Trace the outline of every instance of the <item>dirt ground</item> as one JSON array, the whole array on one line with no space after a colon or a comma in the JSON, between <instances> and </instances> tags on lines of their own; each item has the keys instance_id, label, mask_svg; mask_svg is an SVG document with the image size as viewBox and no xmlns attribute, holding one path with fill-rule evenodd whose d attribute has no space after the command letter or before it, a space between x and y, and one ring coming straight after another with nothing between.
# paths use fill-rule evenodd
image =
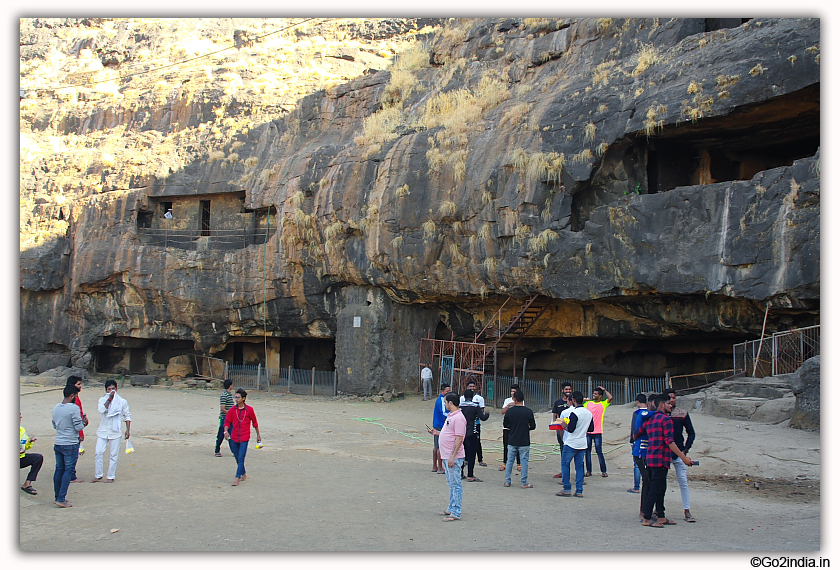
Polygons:
<instances>
[{"instance_id":1,"label":"dirt ground","mask_svg":"<svg viewBox=\"0 0 840 570\"><path fill-rule=\"evenodd\" d=\"M19 547L22 552L183 551L403 552L410 551L582 551L629 552L649 550L652 543L660 542L665 550L696 552L820 552L820 435L779 426L734 421L691 413L699 437L689 455L701 464L689 470L693 524L684 523L676 477L669 475L666 512L680 524L663 529L643 528L638 521L639 495L626 492L634 481L628 438L632 405L610 407L606 415L605 446L609 478L588 477L583 499L557 497L560 457L554 432L548 431L549 413L537 414L537 430L533 432L529 481L535 488L503 487L504 474L498 470L501 459L501 416L495 408L481 429L487 467L475 467L481 482L464 482L463 520L445 524L437 514L449 504L446 477L431 472L431 440L423 425L432 421L432 403L412 394L389 404L251 392L248 398L258 417L265 445L262 451L249 447L246 464L249 479L232 488L236 465L225 443L221 459L212 455L218 415L217 391L122 387L119 391L131 405L133 454L121 453L115 485L73 483L67 498L75 507L64 510L53 505L52 476L54 469L52 409L61 399L60 391L21 378L20 407L28 434L39 439L32 450L45 455L45 463L36 485L38 497L19 492ZM104 392L103 385L91 382L80 395L91 420L86 451L76 468L81 479L93 479L97 400ZM573 539L576 521L586 521L585 539ZM20 485L28 471L20 470Z\"/></svg>"}]
</instances>

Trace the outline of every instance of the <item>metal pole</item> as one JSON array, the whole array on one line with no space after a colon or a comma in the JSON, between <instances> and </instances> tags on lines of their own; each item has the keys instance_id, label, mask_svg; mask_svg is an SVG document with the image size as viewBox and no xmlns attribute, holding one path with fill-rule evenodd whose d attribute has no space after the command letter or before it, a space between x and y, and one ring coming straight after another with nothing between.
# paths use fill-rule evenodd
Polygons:
<instances>
[{"instance_id":1,"label":"metal pole","mask_svg":"<svg viewBox=\"0 0 840 570\"><path fill-rule=\"evenodd\" d=\"M527 358L524 358L523 361L522 376L523 382L524 384L525 380L526 376L525 377L527 362Z\"/></svg>"},{"instance_id":2,"label":"metal pole","mask_svg":"<svg viewBox=\"0 0 840 570\"><path fill-rule=\"evenodd\" d=\"M291 364L288 368L288 375L287 379L288 387L288 391L290 394L291 390L292 372L292 368Z\"/></svg>"},{"instance_id":3,"label":"metal pole","mask_svg":"<svg viewBox=\"0 0 840 570\"><path fill-rule=\"evenodd\" d=\"M315 367L312 368L311 388L311 395L314 396L315 386Z\"/></svg>"},{"instance_id":4,"label":"metal pole","mask_svg":"<svg viewBox=\"0 0 840 570\"><path fill-rule=\"evenodd\" d=\"M261 363L258 364L257 383L257 390L261 390Z\"/></svg>"},{"instance_id":5,"label":"metal pole","mask_svg":"<svg viewBox=\"0 0 840 570\"><path fill-rule=\"evenodd\" d=\"M673 386L672 381L670 376L670 372L666 372L665 375L665 381L668 388L673 388Z\"/></svg>"},{"instance_id":6,"label":"metal pole","mask_svg":"<svg viewBox=\"0 0 840 570\"><path fill-rule=\"evenodd\" d=\"M549 393L549 398L550 404L553 408L554 398L554 378L550 378Z\"/></svg>"},{"instance_id":7,"label":"metal pole","mask_svg":"<svg viewBox=\"0 0 840 570\"><path fill-rule=\"evenodd\" d=\"M629 378L625 376L624 381L625 403L626 403L630 402L630 397Z\"/></svg>"},{"instance_id":8,"label":"metal pole","mask_svg":"<svg viewBox=\"0 0 840 570\"><path fill-rule=\"evenodd\" d=\"M585 399L587 397L591 397L592 393L593 393L592 378L591 376L588 376L587 384L588 396L585 395Z\"/></svg>"}]
</instances>

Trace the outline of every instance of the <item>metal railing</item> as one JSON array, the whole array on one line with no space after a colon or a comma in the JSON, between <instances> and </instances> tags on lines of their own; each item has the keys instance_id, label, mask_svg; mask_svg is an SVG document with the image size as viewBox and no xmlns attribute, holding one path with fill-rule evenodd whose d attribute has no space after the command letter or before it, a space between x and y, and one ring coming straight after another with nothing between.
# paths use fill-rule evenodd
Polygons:
<instances>
[{"instance_id":1,"label":"metal railing","mask_svg":"<svg viewBox=\"0 0 840 570\"><path fill-rule=\"evenodd\" d=\"M231 230L186 228L185 229L149 228L138 228L138 235L143 243L147 245L176 248L194 251L208 249L241 249L251 245L261 245L275 232L275 228L235 229Z\"/></svg>"},{"instance_id":2,"label":"metal railing","mask_svg":"<svg viewBox=\"0 0 840 570\"><path fill-rule=\"evenodd\" d=\"M820 354L820 325L774 333L761 339L755 340L733 345L733 364L735 369L740 372L744 372L747 376L760 378L779 374L794 373L807 359Z\"/></svg>"},{"instance_id":3,"label":"metal railing","mask_svg":"<svg viewBox=\"0 0 840 570\"><path fill-rule=\"evenodd\" d=\"M574 380L531 380L499 375L496 381L490 376L486 377L483 393L487 404L499 408L510 395L510 389L513 384L519 384L524 395L526 405L535 412L551 411L555 401L560 398L562 382L569 381L572 385L573 391L579 391L587 398L591 398L594 387L602 386L613 395L613 405L620 405L634 401L637 393L662 393L668 386L668 377L650 378L626 378L622 380L611 380L599 381L590 376L585 380L578 379Z\"/></svg>"},{"instance_id":4,"label":"metal railing","mask_svg":"<svg viewBox=\"0 0 840 570\"><path fill-rule=\"evenodd\" d=\"M315 369L303 369L267 367L260 365L228 365L227 377L233 381L234 388L242 387L247 389L286 392L303 395L310 395L333 396L337 395L337 377L335 371L319 371Z\"/></svg>"},{"instance_id":5,"label":"metal railing","mask_svg":"<svg viewBox=\"0 0 840 570\"><path fill-rule=\"evenodd\" d=\"M670 386L676 390L685 390L702 386L706 386L715 382L732 377L739 373L737 370L731 369L719 371L699 373L686 375L670 376Z\"/></svg>"}]
</instances>

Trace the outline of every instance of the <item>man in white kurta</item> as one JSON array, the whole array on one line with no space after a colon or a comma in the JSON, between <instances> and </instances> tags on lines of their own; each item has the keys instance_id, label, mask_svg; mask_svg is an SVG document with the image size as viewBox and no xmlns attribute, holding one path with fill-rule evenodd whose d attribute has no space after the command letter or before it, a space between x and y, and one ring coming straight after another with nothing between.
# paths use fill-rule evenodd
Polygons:
<instances>
[{"instance_id":1,"label":"man in white kurta","mask_svg":"<svg viewBox=\"0 0 840 570\"><path fill-rule=\"evenodd\" d=\"M101 422L97 432L97 442L95 452L95 478L92 482L102 481L104 473L104 457L106 448L110 446L110 462L105 482L114 483L116 473L122 436L122 422L125 421L126 426L125 437L127 441L130 437L131 416L128 402L117 394L116 380L107 380L105 385L106 395L99 399L98 409L102 416Z\"/></svg>"}]
</instances>

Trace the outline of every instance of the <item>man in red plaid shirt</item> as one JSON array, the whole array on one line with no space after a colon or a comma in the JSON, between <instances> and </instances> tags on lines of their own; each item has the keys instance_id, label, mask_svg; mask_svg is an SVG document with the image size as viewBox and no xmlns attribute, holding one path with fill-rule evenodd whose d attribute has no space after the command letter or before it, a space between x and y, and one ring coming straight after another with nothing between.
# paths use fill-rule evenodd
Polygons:
<instances>
[{"instance_id":1,"label":"man in red plaid shirt","mask_svg":"<svg viewBox=\"0 0 840 570\"><path fill-rule=\"evenodd\" d=\"M639 429L635 434L636 439L642 435L648 435L648 446L645 461L651 475L650 484L650 489L643 507L643 525L657 528L661 528L665 525L677 525L674 521L665 518L664 509L664 498L667 487L667 475L670 464L671 452L677 455L688 466L694 465L691 459L682 453L674 440L673 422L668 414L674 406L666 394L657 394L654 399L654 404L656 411ZM656 509L657 521L652 520L654 505Z\"/></svg>"}]
</instances>

